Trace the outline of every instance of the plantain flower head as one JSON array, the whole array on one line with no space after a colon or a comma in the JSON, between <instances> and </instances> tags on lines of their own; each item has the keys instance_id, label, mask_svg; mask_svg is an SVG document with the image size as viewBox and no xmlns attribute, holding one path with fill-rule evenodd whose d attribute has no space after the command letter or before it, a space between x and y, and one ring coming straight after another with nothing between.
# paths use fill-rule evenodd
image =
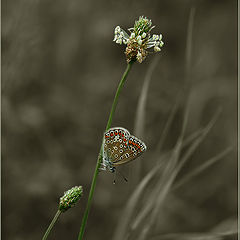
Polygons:
<instances>
[{"instance_id":1,"label":"plantain flower head","mask_svg":"<svg viewBox=\"0 0 240 240\"><path fill-rule=\"evenodd\" d=\"M163 46L164 44L162 40L162 34L156 35L157 34L153 34L151 37L150 31L156 26L152 26L152 21L147 18L143 16L140 16L138 20L135 23L133 28L129 28L130 35L118 26L115 29L115 33L113 41L120 45L123 44L127 45L125 52L126 58L128 63L132 61L136 61L137 60L140 64L144 60L150 51L148 50L153 47L154 52L159 52Z\"/></svg>"},{"instance_id":2,"label":"plantain flower head","mask_svg":"<svg viewBox=\"0 0 240 240\"><path fill-rule=\"evenodd\" d=\"M64 194L60 199L59 206L59 210L62 212L64 212L75 205L78 202L82 195L83 191L82 186L75 186L68 190L69 191L64 192Z\"/></svg>"}]
</instances>

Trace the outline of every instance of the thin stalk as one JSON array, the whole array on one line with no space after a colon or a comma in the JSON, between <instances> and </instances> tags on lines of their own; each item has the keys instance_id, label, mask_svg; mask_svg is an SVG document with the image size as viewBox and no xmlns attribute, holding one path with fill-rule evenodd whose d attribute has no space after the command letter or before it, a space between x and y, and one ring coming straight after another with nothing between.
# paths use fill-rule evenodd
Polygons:
<instances>
[{"instance_id":1,"label":"thin stalk","mask_svg":"<svg viewBox=\"0 0 240 240\"><path fill-rule=\"evenodd\" d=\"M94 192L96 184L97 176L99 172L99 168L101 163L102 157L102 145L101 143L101 148L99 153L98 158L95 169L92 181L87 204L82 221L79 234L78 236L78 240L82 240L83 238L84 233L88 217L89 212L90 210ZM127 67L120 81L116 92L115 95L111 109L111 110L108 121L106 126L106 130L108 130L111 126L112 123L112 119L114 115L118 101L119 95L122 89L129 72L132 66L133 62L130 62L127 66Z\"/></svg>"},{"instance_id":2,"label":"thin stalk","mask_svg":"<svg viewBox=\"0 0 240 240\"><path fill-rule=\"evenodd\" d=\"M133 62L130 62L127 66L127 67L118 86L114 99L111 110L107 124L106 129L107 130L111 127L112 119L115 112L119 96L120 93L124 84L128 74L132 66Z\"/></svg>"},{"instance_id":3,"label":"thin stalk","mask_svg":"<svg viewBox=\"0 0 240 240\"><path fill-rule=\"evenodd\" d=\"M52 221L46 231L42 239L42 240L46 240L49 234L57 220L61 213L61 212L62 211L58 210L55 215Z\"/></svg>"}]
</instances>

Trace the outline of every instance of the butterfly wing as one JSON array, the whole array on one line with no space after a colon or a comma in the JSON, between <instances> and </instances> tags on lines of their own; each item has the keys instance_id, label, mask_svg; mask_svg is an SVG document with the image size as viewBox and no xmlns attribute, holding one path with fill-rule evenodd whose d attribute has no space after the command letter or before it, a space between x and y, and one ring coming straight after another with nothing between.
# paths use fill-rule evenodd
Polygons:
<instances>
[{"instance_id":1,"label":"butterfly wing","mask_svg":"<svg viewBox=\"0 0 240 240\"><path fill-rule=\"evenodd\" d=\"M147 148L144 142L141 141L141 140L134 136L130 136L127 143L127 146L124 152L119 158L112 161L113 165L114 166L123 164L131 161L135 159L140 156L143 152L145 152Z\"/></svg>"},{"instance_id":2,"label":"butterfly wing","mask_svg":"<svg viewBox=\"0 0 240 240\"><path fill-rule=\"evenodd\" d=\"M104 153L103 151L104 158L105 158L112 163L119 160L120 158L125 152L127 148L128 142L130 135L130 133L126 129L119 127L113 127L115 128L110 128L109 130L105 132L104 137Z\"/></svg>"}]
</instances>

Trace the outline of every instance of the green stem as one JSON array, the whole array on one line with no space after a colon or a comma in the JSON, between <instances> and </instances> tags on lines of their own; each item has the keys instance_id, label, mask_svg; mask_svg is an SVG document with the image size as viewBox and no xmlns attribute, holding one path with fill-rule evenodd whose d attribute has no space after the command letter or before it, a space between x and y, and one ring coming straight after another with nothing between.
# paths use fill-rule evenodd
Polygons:
<instances>
[{"instance_id":1,"label":"green stem","mask_svg":"<svg viewBox=\"0 0 240 240\"><path fill-rule=\"evenodd\" d=\"M127 76L130 70L133 63L134 62L130 62L127 66L127 67L118 86L114 99L111 110L107 124L106 129L107 130L111 127L112 119L113 116L115 112L119 96L120 93L125 82Z\"/></svg>"},{"instance_id":2,"label":"green stem","mask_svg":"<svg viewBox=\"0 0 240 240\"><path fill-rule=\"evenodd\" d=\"M42 239L42 240L46 240L49 234L57 220L61 213L61 212L62 211L58 210L55 215L53 219L45 233Z\"/></svg>"},{"instance_id":3,"label":"green stem","mask_svg":"<svg viewBox=\"0 0 240 240\"><path fill-rule=\"evenodd\" d=\"M91 205L95 188L96 184L97 176L99 171L100 163L101 165L102 153L102 146L101 144L100 154L99 152L97 163L95 169L89 194L88 199L87 205L85 210L81 225L79 234L78 239L78 240L82 240L83 238L84 233ZM106 129L107 130L111 127L112 121L116 108L119 96L120 93L122 89L128 74L130 70L133 63L134 62L130 62L127 66L127 67L118 86L114 99L109 117L107 124Z\"/></svg>"}]
</instances>

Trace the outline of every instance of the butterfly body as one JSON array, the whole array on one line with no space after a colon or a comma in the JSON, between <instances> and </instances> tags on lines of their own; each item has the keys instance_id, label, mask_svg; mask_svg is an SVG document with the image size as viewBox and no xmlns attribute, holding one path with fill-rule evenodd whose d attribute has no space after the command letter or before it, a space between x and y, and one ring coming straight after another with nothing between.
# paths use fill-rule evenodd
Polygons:
<instances>
[{"instance_id":1,"label":"butterfly body","mask_svg":"<svg viewBox=\"0 0 240 240\"><path fill-rule=\"evenodd\" d=\"M146 151L146 145L140 140L136 137L132 135L130 135L129 131L124 128L118 127L114 127L116 128L111 128L107 131L106 131L104 135L103 148L103 156L102 161L101 170L107 170L111 172L115 172L116 166L127 163L135 159L139 156L144 152Z\"/></svg>"}]
</instances>

